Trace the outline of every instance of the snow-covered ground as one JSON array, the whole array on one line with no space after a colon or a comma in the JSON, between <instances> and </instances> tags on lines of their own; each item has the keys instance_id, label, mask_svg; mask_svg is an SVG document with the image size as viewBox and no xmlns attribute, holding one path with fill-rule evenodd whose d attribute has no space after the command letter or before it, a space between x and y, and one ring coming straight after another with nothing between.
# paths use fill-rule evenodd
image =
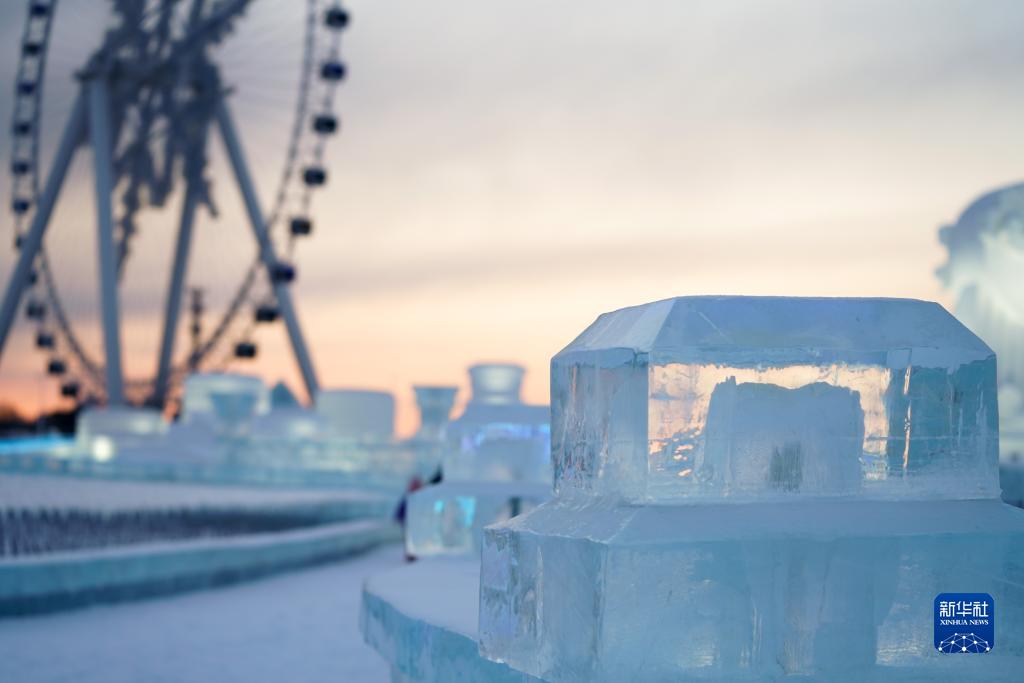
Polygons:
<instances>
[{"instance_id":1,"label":"snow-covered ground","mask_svg":"<svg viewBox=\"0 0 1024 683\"><path fill-rule=\"evenodd\" d=\"M317 490L287 490L171 483L112 481L55 476L0 474L0 509L37 508L69 508L109 512L127 509L140 510L195 508L264 508L279 506L330 504L345 502L371 502L383 500L379 494L350 490L343 491Z\"/></svg>"},{"instance_id":2,"label":"snow-covered ground","mask_svg":"<svg viewBox=\"0 0 1024 683\"><path fill-rule=\"evenodd\" d=\"M344 683L382 683L388 680L388 667L380 656L364 644L357 628L363 578L402 564L402 547L393 544L337 563L234 586L145 601L92 608L46 616L0 620L0 680L23 683L66 682L86 683L219 681L253 683L290 681Z\"/></svg>"}]
</instances>

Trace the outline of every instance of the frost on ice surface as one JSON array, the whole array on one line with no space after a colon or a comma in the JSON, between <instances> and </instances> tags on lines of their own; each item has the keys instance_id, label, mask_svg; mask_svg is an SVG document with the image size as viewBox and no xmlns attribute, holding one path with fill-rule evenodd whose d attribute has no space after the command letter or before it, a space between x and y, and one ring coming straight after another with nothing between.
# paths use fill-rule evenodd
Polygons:
<instances>
[{"instance_id":1,"label":"frost on ice surface","mask_svg":"<svg viewBox=\"0 0 1024 683\"><path fill-rule=\"evenodd\" d=\"M553 411L563 416L552 425L556 486L637 501L663 502L707 498L742 499L779 494L831 495L853 493L879 498L978 498L997 494L997 421L994 353L938 304L897 299L800 299L765 297L683 297L604 314L552 360ZM773 473L786 466L801 467L802 476L781 487Z\"/></svg>"}]
</instances>

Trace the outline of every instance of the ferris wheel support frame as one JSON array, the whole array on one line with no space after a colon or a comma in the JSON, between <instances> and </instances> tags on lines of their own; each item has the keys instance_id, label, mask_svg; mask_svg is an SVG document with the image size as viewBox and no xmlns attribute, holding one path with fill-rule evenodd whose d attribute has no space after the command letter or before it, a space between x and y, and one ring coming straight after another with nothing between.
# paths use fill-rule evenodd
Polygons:
<instances>
[{"instance_id":1,"label":"ferris wheel support frame","mask_svg":"<svg viewBox=\"0 0 1024 683\"><path fill-rule=\"evenodd\" d=\"M242 196L259 251L259 255L267 271L267 276L272 285L280 314L285 324L296 360L311 402L315 402L319 389L319 384L291 296L289 284L276 276L275 271L279 263L275 248L267 229L243 152L226 100L222 93L215 104L215 114L222 141L228 154L235 178Z\"/></svg>"},{"instance_id":2,"label":"ferris wheel support frame","mask_svg":"<svg viewBox=\"0 0 1024 683\"><path fill-rule=\"evenodd\" d=\"M98 252L108 405L124 404L120 337L116 250L113 236L111 143L109 109L109 87L102 75L83 83L65 130L30 227L22 240L17 264L8 281L0 311L0 356L30 277L70 164L78 147L87 141L93 149L97 215ZM319 390L319 383L297 315L288 283L275 275L280 262L261 210L241 144L223 93L215 93L214 116L240 192L263 265L272 284L281 317L285 323L294 355L311 402L315 400ZM194 214L197 207L200 177L190 177L186 196L167 305L158 370L163 369L165 394L170 371L169 360L173 348ZM200 137L205 147L207 135L205 129ZM207 119L207 128L214 122Z\"/></svg>"},{"instance_id":3,"label":"ferris wheel support frame","mask_svg":"<svg viewBox=\"0 0 1024 683\"><path fill-rule=\"evenodd\" d=\"M148 402L157 407L163 407L170 384L174 346L176 341L178 321L180 315L195 215L198 208L205 183L202 177L203 163L207 141L208 125L203 127L198 139L199 149L193 150L193 156L186 171L186 185L170 281L168 287L160 349L152 396Z\"/></svg>"},{"instance_id":4,"label":"ferris wheel support frame","mask_svg":"<svg viewBox=\"0 0 1024 683\"><path fill-rule=\"evenodd\" d=\"M106 393L108 405L120 405L124 403L124 392L120 332L120 313L118 283L118 261L115 243L112 202L113 186L113 173L109 89L104 77L94 77L83 86L88 89L90 139L94 163L94 176L97 216L98 258L100 281L100 297L105 356Z\"/></svg>"}]
</instances>

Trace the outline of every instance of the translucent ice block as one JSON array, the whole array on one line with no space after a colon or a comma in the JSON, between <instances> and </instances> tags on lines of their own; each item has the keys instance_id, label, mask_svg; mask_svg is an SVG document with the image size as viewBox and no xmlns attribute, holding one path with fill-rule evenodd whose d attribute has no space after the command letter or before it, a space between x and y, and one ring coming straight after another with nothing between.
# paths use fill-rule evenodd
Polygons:
<instances>
[{"instance_id":1,"label":"translucent ice block","mask_svg":"<svg viewBox=\"0 0 1024 683\"><path fill-rule=\"evenodd\" d=\"M394 397L387 392L345 389L321 390L316 399L316 411L326 420L328 425L338 436L367 441L386 441L392 438L394 430Z\"/></svg>"},{"instance_id":2,"label":"translucent ice block","mask_svg":"<svg viewBox=\"0 0 1024 683\"><path fill-rule=\"evenodd\" d=\"M553 452L557 488L644 502L666 502L705 499L741 500L770 495L856 495L880 499L989 497L997 494L998 441L994 353L938 304L899 299L801 299L766 297L681 297L604 314L552 360L552 372ZM797 467L783 485L776 479L778 468Z\"/></svg>"},{"instance_id":3,"label":"translucent ice block","mask_svg":"<svg viewBox=\"0 0 1024 683\"><path fill-rule=\"evenodd\" d=\"M997 501L894 501L832 500L639 506L575 501L550 501L530 513L484 531L480 594L481 653L551 683L641 680L776 680L786 676L808 676L822 681L931 680L1019 680L1019 663L1024 655L1024 512ZM940 592L984 592L992 595L999 611L995 649L970 661L936 653L932 640L934 599Z\"/></svg>"},{"instance_id":4,"label":"translucent ice block","mask_svg":"<svg viewBox=\"0 0 1024 683\"><path fill-rule=\"evenodd\" d=\"M486 525L507 520L532 509L551 496L551 486L543 483L516 481L444 481L439 484L420 489L409 496L405 540L407 553L414 556L441 555L478 555L482 530Z\"/></svg>"},{"instance_id":5,"label":"translucent ice block","mask_svg":"<svg viewBox=\"0 0 1024 683\"><path fill-rule=\"evenodd\" d=\"M359 622L364 640L390 663L392 670L391 683L435 682L440 683L544 683L481 657L477 648L477 592L479 564L476 558L451 559L436 558L388 570L368 578L364 584Z\"/></svg>"},{"instance_id":6,"label":"translucent ice block","mask_svg":"<svg viewBox=\"0 0 1024 683\"><path fill-rule=\"evenodd\" d=\"M481 531L485 525L505 520L529 509L551 496L550 433L548 407L524 404L519 397L524 368L509 364L481 364L469 368L473 393L462 415L446 426L441 467L443 482L423 488L410 496L406 526L406 549L412 555L478 554Z\"/></svg>"},{"instance_id":7,"label":"translucent ice block","mask_svg":"<svg viewBox=\"0 0 1024 683\"><path fill-rule=\"evenodd\" d=\"M998 502L995 359L989 348L936 304L904 300L697 297L669 300L606 314L552 360L552 420L557 497L527 514L485 529L482 544L479 638L484 656L553 683L636 680L774 680L789 676L825 680L1013 680L1024 652L1024 512ZM935 595L957 591L989 593L1002 608L996 647L974 662L938 654L931 641Z\"/></svg>"}]
</instances>

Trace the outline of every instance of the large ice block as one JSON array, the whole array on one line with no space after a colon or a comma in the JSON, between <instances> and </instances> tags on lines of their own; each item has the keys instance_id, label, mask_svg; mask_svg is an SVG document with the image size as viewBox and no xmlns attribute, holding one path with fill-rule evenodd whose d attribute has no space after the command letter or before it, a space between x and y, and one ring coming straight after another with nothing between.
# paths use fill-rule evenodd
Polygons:
<instances>
[{"instance_id":1,"label":"large ice block","mask_svg":"<svg viewBox=\"0 0 1024 683\"><path fill-rule=\"evenodd\" d=\"M852 299L708 296L675 298L604 314L552 360L552 410L562 418L553 421L552 445L557 488L618 497L635 502L663 502L705 499L737 500L777 494L842 495L851 493L874 498L974 498L995 496L998 442L994 352L936 303L897 299ZM849 472L856 460L860 475L840 486L808 477L785 490L773 484L767 469L775 449L815 468L814 459L827 453L833 467ZM747 444L736 442L735 434L757 430L753 422L776 425L760 434L746 433ZM723 450L756 450L752 460ZM820 441L826 431L831 444Z\"/></svg>"},{"instance_id":2,"label":"large ice block","mask_svg":"<svg viewBox=\"0 0 1024 683\"><path fill-rule=\"evenodd\" d=\"M445 481L418 490L409 496L406 520L406 549L412 556L454 555L478 555L482 530L486 525L506 520L531 510L551 497L551 487L548 483L512 480Z\"/></svg>"},{"instance_id":3,"label":"large ice block","mask_svg":"<svg viewBox=\"0 0 1024 683\"><path fill-rule=\"evenodd\" d=\"M340 437L366 441L389 441L394 435L394 398L389 392L349 389L335 389L333 390L321 390L316 398L316 410L326 421L331 430Z\"/></svg>"},{"instance_id":4,"label":"large ice block","mask_svg":"<svg viewBox=\"0 0 1024 683\"><path fill-rule=\"evenodd\" d=\"M477 648L477 591L479 564L475 558L444 559L438 558L396 568L368 578L364 584L360 617L360 626L365 642L380 653L391 665L391 683L411 683L415 681L446 683L543 683L538 680L481 657Z\"/></svg>"},{"instance_id":5,"label":"large ice block","mask_svg":"<svg viewBox=\"0 0 1024 683\"><path fill-rule=\"evenodd\" d=\"M1015 680L1024 651L1024 513L998 501L995 359L989 348L936 304L908 300L684 297L605 314L552 360L552 417L557 496L531 512L485 529L482 545L479 636L482 655L552 683L637 680L775 680L788 677L817 680ZM942 592L989 593L999 607L996 646L973 660L937 652L932 641L934 598Z\"/></svg>"}]
</instances>

